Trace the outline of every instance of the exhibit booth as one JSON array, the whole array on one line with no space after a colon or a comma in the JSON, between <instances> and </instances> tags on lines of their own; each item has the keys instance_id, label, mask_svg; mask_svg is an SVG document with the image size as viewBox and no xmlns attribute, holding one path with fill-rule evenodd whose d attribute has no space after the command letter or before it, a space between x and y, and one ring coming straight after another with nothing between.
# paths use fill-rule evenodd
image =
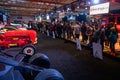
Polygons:
<instances>
[{"instance_id":1,"label":"exhibit booth","mask_svg":"<svg viewBox=\"0 0 120 80\"><path fill-rule=\"evenodd\" d=\"M90 11L91 21L94 21L92 22L96 21L101 22L101 25L105 27L107 27L110 22L111 24L111 22L117 25L116 26L116 27L118 31L118 39L116 45L115 43L115 48L117 52L120 51L120 16L119 12L120 6L118 3L114 2L107 2L105 3L104 3L96 5L90 6ZM108 48L106 48L103 50L108 52L111 50Z\"/></svg>"}]
</instances>

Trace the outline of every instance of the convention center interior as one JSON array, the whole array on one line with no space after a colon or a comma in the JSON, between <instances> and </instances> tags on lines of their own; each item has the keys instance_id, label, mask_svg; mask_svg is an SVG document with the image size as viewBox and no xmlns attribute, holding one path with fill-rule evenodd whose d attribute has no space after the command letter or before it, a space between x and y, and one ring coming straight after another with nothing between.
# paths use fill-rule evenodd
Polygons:
<instances>
[{"instance_id":1,"label":"convention center interior","mask_svg":"<svg viewBox=\"0 0 120 80\"><path fill-rule=\"evenodd\" d=\"M120 63L119 65L120 59L120 0L0 0L0 80L117 80L119 79Z\"/></svg>"}]
</instances>

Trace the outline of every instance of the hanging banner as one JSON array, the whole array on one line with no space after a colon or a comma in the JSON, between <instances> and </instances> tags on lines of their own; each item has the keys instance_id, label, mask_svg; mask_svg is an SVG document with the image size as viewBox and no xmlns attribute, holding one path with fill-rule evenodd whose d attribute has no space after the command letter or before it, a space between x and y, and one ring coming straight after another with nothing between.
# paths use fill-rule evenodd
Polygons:
<instances>
[{"instance_id":1,"label":"hanging banner","mask_svg":"<svg viewBox=\"0 0 120 80\"><path fill-rule=\"evenodd\" d=\"M93 43L93 55L95 58L99 58L99 59L103 60L102 52L102 48L101 44L97 43Z\"/></svg>"},{"instance_id":2,"label":"hanging banner","mask_svg":"<svg viewBox=\"0 0 120 80\"><path fill-rule=\"evenodd\" d=\"M92 6L90 6L90 15L103 14L109 13L109 11L110 3L108 2L106 3L100 4Z\"/></svg>"}]
</instances>

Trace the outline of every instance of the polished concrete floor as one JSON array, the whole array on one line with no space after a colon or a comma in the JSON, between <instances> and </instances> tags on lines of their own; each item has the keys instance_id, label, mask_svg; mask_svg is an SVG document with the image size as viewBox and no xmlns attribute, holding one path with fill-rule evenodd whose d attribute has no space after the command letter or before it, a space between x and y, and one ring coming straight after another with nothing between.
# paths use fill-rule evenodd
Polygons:
<instances>
[{"instance_id":1,"label":"polished concrete floor","mask_svg":"<svg viewBox=\"0 0 120 80\"><path fill-rule=\"evenodd\" d=\"M61 72L65 79L66 80L119 80L120 78L120 63L119 61L108 56L103 55L103 60L98 59L93 57L91 50L86 48L82 46L82 51L80 51L76 49L76 45L70 42L66 42L62 39L57 39L59 38L54 39L51 37L47 37L46 35L39 33L38 34L38 45L37 43L36 47L38 51L38 52L46 54L49 58L51 63L51 68L54 68Z\"/></svg>"}]
</instances>

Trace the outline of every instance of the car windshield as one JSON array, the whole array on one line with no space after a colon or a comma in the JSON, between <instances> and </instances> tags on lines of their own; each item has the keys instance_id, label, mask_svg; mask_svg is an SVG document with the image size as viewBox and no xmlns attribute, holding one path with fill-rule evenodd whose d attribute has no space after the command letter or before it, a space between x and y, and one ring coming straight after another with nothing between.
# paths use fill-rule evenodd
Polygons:
<instances>
[{"instance_id":1,"label":"car windshield","mask_svg":"<svg viewBox=\"0 0 120 80\"><path fill-rule=\"evenodd\" d=\"M13 30L17 30L18 28L11 26L5 26L5 27L0 29L0 33L5 33L6 31Z\"/></svg>"},{"instance_id":2,"label":"car windshield","mask_svg":"<svg viewBox=\"0 0 120 80\"><path fill-rule=\"evenodd\" d=\"M27 24L23 24L23 25L19 23L10 23L10 25L11 25L18 28L25 27L23 28L28 28L28 25Z\"/></svg>"}]
</instances>

